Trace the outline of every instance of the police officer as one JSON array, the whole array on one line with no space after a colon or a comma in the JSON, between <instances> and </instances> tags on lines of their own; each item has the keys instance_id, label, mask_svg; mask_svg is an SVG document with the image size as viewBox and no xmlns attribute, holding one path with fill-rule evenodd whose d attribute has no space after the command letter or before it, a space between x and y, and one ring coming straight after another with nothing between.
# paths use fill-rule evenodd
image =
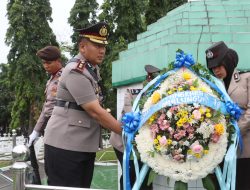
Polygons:
<instances>
[{"instance_id":1,"label":"police officer","mask_svg":"<svg viewBox=\"0 0 250 190\"><path fill-rule=\"evenodd\" d=\"M110 142L113 147L116 154L117 158L119 160L121 167L123 164L123 153L124 149L121 135L111 132ZM133 102L139 93L140 93L141 89L127 89L124 96L124 105L122 111L122 115L128 112L131 112ZM161 70L151 65L145 65L145 70L147 73L146 79L148 82L155 78L156 75L159 74L160 71ZM134 167L134 163L131 159L130 162L130 179L132 187L136 179L135 169ZM151 190L152 188L152 184L148 185L147 185L149 174L148 172L142 184L140 189L145 190ZM120 189L123 190L123 174L120 178ZM141 168L143 164L140 160L139 163L139 167Z\"/></svg>"},{"instance_id":2,"label":"police officer","mask_svg":"<svg viewBox=\"0 0 250 190\"><path fill-rule=\"evenodd\" d=\"M107 39L109 31L109 27L105 22L100 22L90 27L79 30L79 54L70 61L68 63L64 69L58 86L57 101L51 117L47 125L45 132L45 167L47 172L49 185L89 188L92 180L96 153L101 146L101 129L100 125L115 132L120 134L122 130L120 123L99 104L102 102L103 97L100 85L99 65L102 63L105 55L106 47L108 43Z\"/></svg>"},{"instance_id":3,"label":"police officer","mask_svg":"<svg viewBox=\"0 0 250 190\"><path fill-rule=\"evenodd\" d=\"M57 46L47 46L43 48L39 50L38 49L37 55L42 61L43 66L47 73L51 75L48 81L47 82L45 92L45 101L43 105L42 111L36 124L32 133L31 134L30 133L28 146L31 146L35 139L43 132L50 117L56 101L57 86L63 69L63 67L61 63L61 53Z\"/></svg>"},{"instance_id":4,"label":"police officer","mask_svg":"<svg viewBox=\"0 0 250 190\"><path fill-rule=\"evenodd\" d=\"M250 174L250 73L246 72L240 72L236 69L238 62L238 57L237 52L232 49L228 48L226 44L222 41L216 43L207 49L206 52L207 67L212 71L215 76L223 81L226 89L231 99L239 105L243 111L243 113L238 122L238 125L240 129L243 140L243 149L242 154L238 154L237 166L236 187L237 190L249 190L250 188L249 178Z\"/></svg>"}]
</instances>

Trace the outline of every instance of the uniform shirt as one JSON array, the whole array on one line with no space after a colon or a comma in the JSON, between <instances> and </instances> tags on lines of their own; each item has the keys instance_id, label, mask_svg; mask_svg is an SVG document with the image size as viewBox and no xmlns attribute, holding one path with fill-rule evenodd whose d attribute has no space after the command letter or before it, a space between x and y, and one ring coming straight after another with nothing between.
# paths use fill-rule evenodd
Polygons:
<instances>
[{"instance_id":1,"label":"uniform shirt","mask_svg":"<svg viewBox=\"0 0 250 190\"><path fill-rule=\"evenodd\" d=\"M234 71L230 84L229 83L228 93L232 100L238 104L243 111L243 113L240 118L238 122L238 125L240 129L242 138L243 140L243 151L241 155L238 156L241 158L250 158L250 72L239 74L238 70L234 70Z\"/></svg>"},{"instance_id":2,"label":"uniform shirt","mask_svg":"<svg viewBox=\"0 0 250 190\"><path fill-rule=\"evenodd\" d=\"M40 132L44 129L49 117L52 115L52 112L56 102L57 87L63 68L61 68L56 74L52 75L51 76L49 80L47 82L45 90L45 101L43 105L42 111L36 124L34 128L36 130L34 131Z\"/></svg>"},{"instance_id":3,"label":"uniform shirt","mask_svg":"<svg viewBox=\"0 0 250 190\"><path fill-rule=\"evenodd\" d=\"M78 110L65 107L61 107L55 106L51 117L47 125L45 132L45 136L44 140L45 144L61 149L82 152L97 152L101 144L101 129L99 123L94 119L85 111ZM85 67L82 74L74 69L78 66L78 62L70 62L65 67L60 80L58 87L57 95L57 99L70 102L73 102L79 105L85 104L98 99L99 98L103 98L98 96L98 90L99 88L97 82L91 75ZM85 58L79 54L75 58L85 61Z\"/></svg>"}]
</instances>

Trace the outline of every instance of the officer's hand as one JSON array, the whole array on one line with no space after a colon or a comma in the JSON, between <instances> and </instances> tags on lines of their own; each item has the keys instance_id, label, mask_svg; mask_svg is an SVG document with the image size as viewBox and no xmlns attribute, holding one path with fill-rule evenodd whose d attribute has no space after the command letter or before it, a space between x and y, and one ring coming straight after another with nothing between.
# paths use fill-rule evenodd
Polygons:
<instances>
[{"instance_id":1,"label":"officer's hand","mask_svg":"<svg viewBox=\"0 0 250 190\"><path fill-rule=\"evenodd\" d=\"M38 137L39 137L40 133L34 130L33 131L29 136L28 146L29 148Z\"/></svg>"}]
</instances>

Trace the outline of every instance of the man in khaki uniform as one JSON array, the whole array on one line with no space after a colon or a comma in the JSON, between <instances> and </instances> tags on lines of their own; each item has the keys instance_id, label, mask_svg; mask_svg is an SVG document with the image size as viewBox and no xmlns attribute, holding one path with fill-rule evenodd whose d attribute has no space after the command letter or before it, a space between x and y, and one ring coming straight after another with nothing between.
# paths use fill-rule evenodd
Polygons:
<instances>
[{"instance_id":1,"label":"man in khaki uniform","mask_svg":"<svg viewBox=\"0 0 250 190\"><path fill-rule=\"evenodd\" d=\"M121 135L112 132L111 134L110 141L111 144L114 148L114 150L119 161L121 166L123 165L123 154L124 148ZM132 111L133 102L139 93L140 93L141 89L127 89L124 96L124 105L122 111L122 115L128 112ZM160 71L161 70L151 65L146 65L145 68L146 73L147 71L147 75L146 79L149 83L152 79L154 79L157 74L159 74ZM131 185L132 187L134 183L136 179L136 177L135 170L133 161L131 159L130 164L130 177ZM151 190L152 188L152 184L148 185L147 184L149 173L148 173L145 178L142 184L140 189L143 190ZM123 174L120 178L120 190L123 190ZM142 167L143 163L139 160L139 166Z\"/></svg>"},{"instance_id":2,"label":"man in khaki uniform","mask_svg":"<svg viewBox=\"0 0 250 190\"><path fill-rule=\"evenodd\" d=\"M64 69L58 86L57 101L51 117L47 125L45 132L45 167L47 172L49 185L89 188L92 180L96 153L101 145L101 129L100 125L113 131L120 134L122 130L120 121L119 122L103 108L100 106L103 98L100 83L99 66L104 58L106 49L109 27L105 22L100 22L88 28L79 30L80 35L79 44L79 54L69 62Z\"/></svg>"},{"instance_id":3,"label":"man in khaki uniform","mask_svg":"<svg viewBox=\"0 0 250 190\"><path fill-rule=\"evenodd\" d=\"M61 63L61 54L59 49L55 46L47 46L43 48L39 50L38 49L37 55L42 61L43 66L47 73L51 75L49 80L47 82L45 92L45 101L43 105L42 111L36 124L33 131L29 137L29 141L28 146L30 147L36 138L43 132L52 113L52 111L55 105L56 99L57 87L63 68L62 64Z\"/></svg>"}]
</instances>

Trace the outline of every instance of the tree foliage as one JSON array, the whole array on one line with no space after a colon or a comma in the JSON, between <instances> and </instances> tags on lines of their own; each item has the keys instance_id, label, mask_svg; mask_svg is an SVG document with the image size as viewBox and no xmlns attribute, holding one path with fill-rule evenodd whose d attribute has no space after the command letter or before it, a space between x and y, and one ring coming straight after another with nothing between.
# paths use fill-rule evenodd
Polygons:
<instances>
[{"instance_id":1,"label":"tree foliage","mask_svg":"<svg viewBox=\"0 0 250 190\"><path fill-rule=\"evenodd\" d=\"M10 124L12 128L22 127L23 131L29 127L33 127L37 108L42 99L45 82L47 77L43 69L40 61L36 55L37 50L47 45L58 45L56 38L51 29L48 22L52 21L51 15L52 11L49 0L17 0L15 1L9 1L7 8L7 14L9 21L9 27L6 36L6 42L10 47L10 51L8 55L8 60L10 72L9 79L14 92L15 98L12 108L11 115L12 119Z\"/></svg>"},{"instance_id":2,"label":"tree foliage","mask_svg":"<svg viewBox=\"0 0 250 190\"><path fill-rule=\"evenodd\" d=\"M0 64L0 95L1 93L0 100L0 125L1 129L0 132L2 131L6 132L11 120L11 106L14 98L12 90L10 87L10 82L8 79L9 69L9 65L7 64Z\"/></svg>"},{"instance_id":3,"label":"tree foliage","mask_svg":"<svg viewBox=\"0 0 250 190\"><path fill-rule=\"evenodd\" d=\"M145 18L147 25L149 25L155 22L159 19L167 14L168 9L168 5L167 0L156 0L158 1L153 0L149 0L147 8L145 14Z\"/></svg>"},{"instance_id":4,"label":"tree foliage","mask_svg":"<svg viewBox=\"0 0 250 190\"><path fill-rule=\"evenodd\" d=\"M68 22L70 25L74 30L73 34L71 36L72 41L74 45L73 44L73 48L71 52L71 55L76 55L78 51L78 42L77 44L78 39L78 35L79 35L78 31L75 30L85 28L97 22L97 17L96 12L98 8L98 2L97 4L96 0L76 0L74 5L70 12L70 17L68 18Z\"/></svg>"}]
</instances>

